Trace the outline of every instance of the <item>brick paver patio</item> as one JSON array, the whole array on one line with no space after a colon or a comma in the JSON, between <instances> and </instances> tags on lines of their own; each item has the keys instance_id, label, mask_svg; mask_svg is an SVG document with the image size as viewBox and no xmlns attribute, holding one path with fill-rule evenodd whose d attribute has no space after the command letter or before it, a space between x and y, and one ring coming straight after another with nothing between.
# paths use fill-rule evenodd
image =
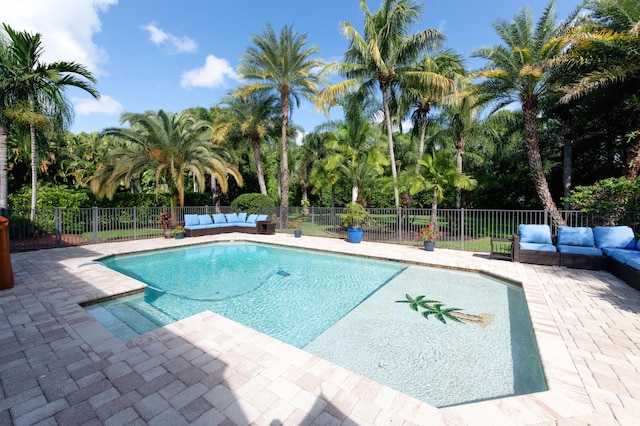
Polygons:
<instances>
[{"instance_id":1,"label":"brick paver patio","mask_svg":"<svg viewBox=\"0 0 640 426\"><path fill-rule=\"evenodd\" d=\"M417 248L365 242L358 245L326 238L232 234L176 240L155 239L12 254L16 288L0 292L0 425L152 424L255 425L446 424L640 425L640 293L607 273L512 263L488 258L482 254L437 249L431 254ZM141 284L98 265L76 266L105 255L229 239L258 241L478 271L514 279L524 287L549 389L545 392L437 409L321 359L208 311L122 343L79 306L82 302L141 288Z\"/></svg>"}]
</instances>

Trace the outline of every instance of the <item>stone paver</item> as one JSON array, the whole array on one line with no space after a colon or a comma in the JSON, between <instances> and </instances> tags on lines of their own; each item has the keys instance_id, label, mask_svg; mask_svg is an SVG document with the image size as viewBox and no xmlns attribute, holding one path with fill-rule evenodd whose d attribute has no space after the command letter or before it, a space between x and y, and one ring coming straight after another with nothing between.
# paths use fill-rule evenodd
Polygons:
<instances>
[{"instance_id":1,"label":"stone paver","mask_svg":"<svg viewBox=\"0 0 640 426\"><path fill-rule=\"evenodd\" d=\"M365 242L355 245L328 238L228 234L179 240L154 239L12 254L16 288L0 292L0 424L153 424L229 424L283 425L316 424L424 424L426 418L430 424L573 425L636 425L640 416L640 293L605 272L527 265L491 260L482 254L437 249L431 254L418 248ZM77 268L80 264L106 255L215 241L246 240L482 272L507 279L511 277L524 288L549 389L544 392L438 409L208 311L122 343L80 307L81 303L143 288L141 283L94 264Z\"/></svg>"}]
</instances>

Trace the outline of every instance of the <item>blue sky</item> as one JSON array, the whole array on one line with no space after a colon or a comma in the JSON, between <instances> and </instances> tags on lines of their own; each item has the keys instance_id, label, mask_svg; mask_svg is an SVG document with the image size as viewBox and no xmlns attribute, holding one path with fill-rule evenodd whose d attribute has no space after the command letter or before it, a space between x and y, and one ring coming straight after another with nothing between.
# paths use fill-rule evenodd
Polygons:
<instances>
[{"instance_id":1,"label":"blue sky","mask_svg":"<svg viewBox=\"0 0 640 426\"><path fill-rule=\"evenodd\" d=\"M100 131L107 127L120 125L120 113L163 109L174 112L197 106L208 107L218 104L221 98L240 84L236 72L240 58L251 44L251 35L261 34L267 22L278 32L285 25L293 25L298 32L307 34L309 44L320 47L319 58L326 62L339 61L348 45L340 31L339 22L347 21L360 29L363 17L359 0L324 0L319 2L300 0L65 0L3 0L0 4L0 20L15 29L41 33L45 50L44 61L72 60L86 65L98 79L97 87L102 97L100 101L95 101L81 91L68 90L67 95L75 108L75 121L70 130L74 133ZM548 0L424 0L423 20L412 29L436 28L447 36L446 47L454 48L467 57L469 68L481 67L482 63L469 57L474 48L497 44L499 40L490 24L497 19L511 19L525 4L530 7L536 19L548 4ZM292 113L292 121L308 132L327 118L306 103ZM564 19L582 1L578 0L558 0L556 8L559 19ZM368 0L369 8L373 11L378 9L381 0Z\"/></svg>"}]
</instances>

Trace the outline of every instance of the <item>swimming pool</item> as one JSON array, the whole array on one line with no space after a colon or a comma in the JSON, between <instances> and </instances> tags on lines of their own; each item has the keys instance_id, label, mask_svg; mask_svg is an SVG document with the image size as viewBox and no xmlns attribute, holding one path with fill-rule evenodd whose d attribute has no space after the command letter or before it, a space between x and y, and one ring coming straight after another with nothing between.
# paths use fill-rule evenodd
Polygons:
<instances>
[{"instance_id":1,"label":"swimming pool","mask_svg":"<svg viewBox=\"0 0 640 426\"><path fill-rule=\"evenodd\" d=\"M144 295L111 302L96 308L104 316L109 307L124 303L142 304L152 311L138 313L146 318L155 318L153 310L157 310L164 319L152 320L161 325L168 318L181 319L207 309L223 315L436 406L444 406L490 398L541 391L546 387L522 289L518 287L477 274L389 262L381 262L346 256L249 244L215 244L205 246L105 259L105 264L163 291L147 290ZM240 276L235 285L227 285L231 278ZM177 271L172 279L167 273L172 269ZM202 265L213 268L206 272Z\"/></svg>"}]
</instances>

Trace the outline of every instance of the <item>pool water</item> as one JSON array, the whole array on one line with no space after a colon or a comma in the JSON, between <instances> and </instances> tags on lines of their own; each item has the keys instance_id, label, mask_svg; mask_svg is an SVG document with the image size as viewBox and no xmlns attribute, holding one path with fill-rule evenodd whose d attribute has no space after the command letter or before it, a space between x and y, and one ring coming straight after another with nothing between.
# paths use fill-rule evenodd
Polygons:
<instances>
[{"instance_id":1,"label":"pool water","mask_svg":"<svg viewBox=\"0 0 640 426\"><path fill-rule=\"evenodd\" d=\"M355 268L353 258L317 252L280 248L254 244L224 243L134 255L113 257L102 261L106 266L133 277L158 290L146 289L144 300L176 321L206 310L210 310L295 346L301 348L407 267L399 263L359 259Z\"/></svg>"},{"instance_id":2,"label":"pool water","mask_svg":"<svg viewBox=\"0 0 640 426\"><path fill-rule=\"evenodd\" d=\"M478 274L322 253L250 244L219 244L108 258L103 261L109 267L136 278L157 289L147 288L143 293L86 308L122 340L206 310L213 311L438 407L547 390L523 290L519 287ZM412 306L407 297L419 302Z\"/></svg>"}]
</instances>

